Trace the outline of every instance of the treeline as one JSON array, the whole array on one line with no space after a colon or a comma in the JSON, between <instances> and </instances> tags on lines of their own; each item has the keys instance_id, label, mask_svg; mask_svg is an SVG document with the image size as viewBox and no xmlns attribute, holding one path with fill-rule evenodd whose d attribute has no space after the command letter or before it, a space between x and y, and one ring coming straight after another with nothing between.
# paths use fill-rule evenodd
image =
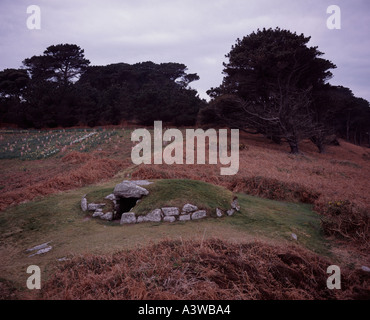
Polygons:
<instances>
[{"instance_id":1,"label":"treeline","mask_svg":"<svg viewBox=\"0 0 370 320\"><path fill-rule=\"evenodd\" d=\"M323 53L319 51L317 47L308 47L309 37L278 28L259 30L237 41L227 56L229 62L224 64L224 80L219 87L210 89L207 93L213 98L208 106L200 111L200 118L203 123L214 123L236 127L240 129L251 133L262 134L278 143L285 142L289 144L292 153L298 153L300 140L309 139L317 146L319 152L325 151L325 146L330 143L336 143L334 135L338 135L357 144L366 144L370 146L370 111L369 102L361 98L355 97L350 89L340 86L332 86L328 82L332 76L331 70L337 67L330 61L322 58Z\"/></svg>"},{"instance_id":2,"label":"treeline","mask_svg":"<svg viewBox=\"0 0 370 320\"><path fill-rule=\"evenodd\" d=\"M200 99L197 92L189 87L190 82L200 79L197 74L188 74L186 65L178 63L168 63L156 64L152 62L146 62L134 64L117 63L105 66L90 66L90 62L84 56L84 50L76 45L61 44L48 47L42 55L29 58L24 60L22 69L7 69L0 72L0 122L15 124L23 128L67 127L79 125L95 126L99 125L118 124L122 121L128 121L144 125L150 125L155 120L160 120L178 125L190 125L195 124L199 109L207 103Z\"/></svg>"},{"instance_id":3,"label":"treeline","mask_svg":"<svg viewBox=\"0 0 370 320\"><path fill-rule=\"evenodd\" d=\"M329 81L336 66L330 61L325 59L317 47L308 47L309 37L278 28L259 30L237 41L226 56L229 60L224 65L224 79L220 86L207 92L211 99L209 103L200 99L197 92L188 85L200 77L196 74L188 74L186 65L178 63L160 63L146 62L134 64L118 63L105 66L92 66L84 56L84 50L74 44L62 44L48 47L42 55L25 59L21 69L6 69L0 72L0 122L15 124L22 128L65 127L78 125L87 126L118 124L124 121L151 126L156 119L178 126L184 125L223 126L240 129L250 133L262 134L276 143L288 142L292 153L298 153L300 140L310 139L322 153L328 143L336 143L335 135L354 143L370 146L370 111L369 102L355 96L349 88L330 85Z\"/></svg>"}]
</instances>

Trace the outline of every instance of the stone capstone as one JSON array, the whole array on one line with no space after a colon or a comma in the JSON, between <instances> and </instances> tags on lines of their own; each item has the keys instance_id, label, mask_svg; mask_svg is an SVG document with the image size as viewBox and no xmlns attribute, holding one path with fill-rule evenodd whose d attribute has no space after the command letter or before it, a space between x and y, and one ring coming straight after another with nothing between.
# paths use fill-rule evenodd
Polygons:
<instances>
[{"instance_id":1,"label":"stone capstone","mask_svg":"<svg viewBox=\"0 0 370 320\"><path fill-rule=\"evenodd\" d=\"M113 193L116 198L138 198L138 199L149 194L149 191L139 186L134 182L130 181L123 181L123 182L117 185L114 189Z\"/></svg>"}]
</instances>

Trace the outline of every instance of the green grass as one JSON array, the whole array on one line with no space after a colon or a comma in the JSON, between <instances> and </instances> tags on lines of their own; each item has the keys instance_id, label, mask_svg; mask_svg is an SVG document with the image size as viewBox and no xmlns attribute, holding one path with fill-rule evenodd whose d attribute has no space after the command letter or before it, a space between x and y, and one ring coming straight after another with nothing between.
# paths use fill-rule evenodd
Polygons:
<instances>
[{"instance_id":1,"label":"green grass","mask_svg":"<svg viewBox=\"0 0 370 320\"><path fill-rule=\"evenodd\" d=\"M0 130L0 159L13 159L32 160L49 158L58 154L63 148L68 146L69 150L73 150L81 152L88 152L111 141L115 141L123 136L122 130L108 129L101 129L76 129L46 130L41 131L33 130Z\"/></svg>"},{"instance_id":2,"label":"green grass","mask_svg":"<svg viewBox=\"0 0 370 320\"><path fill-rule=\"evenodd\" d=\"M233 217L233 219L227 220L227 222L241 229L254 234L277 239L285 239L293 242L292 233L296 234L298 239L297 242L317 253L327 255L329 250L321 227L319 215L313 211L311 205L286 202L281 202L245 195L239 194L238 197L241 208L241 212Z\"/></svg>"},{"instance_id":3,"label":"green grass","mask_svg":"<svg viewBox=\"0 0 370 320\"><path fill-rule=\"evenodd\" d=\"M282 244L295 243L323 255L329 255L328 245L322 234L318 215L312 211L309 205L295 204L262 199L237 193L242 210L231 217L209 218L200 221L178 222L172 224L162 223L150 223L122 226L115 222L107 222L97 219L91 219L91 213L82 212L80 206L81 197L86 194L91 199L99 200L112 192L117 180L49 196L38 200L18 205L0 213L0 258L2 262L0 269L3 278L18 284L20 290L25 290L26 268L33 263L41 267L45 279L51 274L57 260L64 257L88 253L105 254L146 245L165 239L193 239L218 238L239 243L256 240ZM217 207L229 209L233 194L224 188L198 181L182 180L159 180L146 187L150 191L150 195L146 197L134 208L135 212L143 214L162 206L181 206L188 202L211 211ZM26 249L52 240L53 249L46 254L29 258ZM291 233L297 234L298 241L292 240Z\"/></svg>"},{"instance_id":4,"label":"green grass","mask_svg":"<svg viewBox=\"0 0 370 320\"><path fill-rule=\"evenodd\" d=\"M105 206L103 208L103 212L105 213L114 211L114 206L112 201L106 199L104 198L112 193L113 193L113 187L109 188L104 188L92 191L86 196L88 203L96 203L103 204L104 202Z\"/></svg>"},{"instance_id":5,"label":"green grass","mask_svg":"<svg viewBox=\"0 0 370 320\"><path fill-rule=\"evenodd\" d=\"M230 204L232 200L233 196L232 192L220 187L209 184L204 182L191 180L160 180L151 185L145 186L146 189L151 193L136 205L133 211L138 215L144 215L156 208L169 207L181 207L188 203L198 206L199 209L208 210L208 212L215 213L216 207L225 210L230 209Z\"/></svg>"}]
</instances>

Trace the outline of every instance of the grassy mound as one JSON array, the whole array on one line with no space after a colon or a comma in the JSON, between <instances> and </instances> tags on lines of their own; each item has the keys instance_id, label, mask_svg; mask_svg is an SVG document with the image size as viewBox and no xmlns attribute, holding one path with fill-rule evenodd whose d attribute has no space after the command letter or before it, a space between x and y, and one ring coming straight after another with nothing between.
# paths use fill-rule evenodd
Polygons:
<instances>
[{"instance_id":1,"label":"grassy mound","mask_svg":"<svg viewBox=\"0 0 370 320\"><path fill-rule=\"evenodd\" d=\"M134 211L137 215L142 215L146 214L154 209L171 206L176 207L181 207L188 203L195 205L200 209L206 210L211 213L215 213L216 207L225 210L229 210L233 195L231 192L224 188L200 181L175 179L173 180L159 180L150 185L144 187L149 191L149 195L145 197L135 206Z\"/></svg>"},{"instance_id":2,"label":"grassy mound","mask_svg":"<svg viewBox=\"0 0 370 320\"><path fill-rule=\"evenodd\" d=\"M149 195L144 197L133 209L136 215L145 215L155 209L165 207L182 207L188 203L195 205L201 210L207 210L211 215L215 215L216 207L225 210L230 210L233 197L233 193L224 188L200 181L177 179L172 180L159 180L155 181L150 185L144 187L149 191ZM112 202L103 198L113 192L113 188L105 188L103 189L95 190L87 194L87 199L89 203L105 203L104 211L111 211Z\"/></svg>"}]
</instances>

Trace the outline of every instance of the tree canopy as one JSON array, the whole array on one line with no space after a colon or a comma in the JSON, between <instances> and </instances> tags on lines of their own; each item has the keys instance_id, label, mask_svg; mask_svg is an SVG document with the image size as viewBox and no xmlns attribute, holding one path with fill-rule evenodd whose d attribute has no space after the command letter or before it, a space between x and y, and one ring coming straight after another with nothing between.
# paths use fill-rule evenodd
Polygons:
<instances>
[{"instance_id":1,"label":"tree canopy","mask_svg":"<svg viewBox=\"0 0 370 320\"><path fill-rule=\"evenodd\" d=\"M32 79L39 80L46 80L53 81L64 87L73 82L78 80L79 76L85 71L90 63L90 61L84 58L84 50L74 44L61 44L57 45L53 45L48 47L41 56L35 56L25 59L23 63L27 70L30 72Z\"/></svg>"},{"instance_id":2,"label":"tree canopy","mask_svg":"<svg viewBox=\"0 0 370 320\"><path fill-rule=\"evenodd\" d=\"M241 39L237 39L236 44L232 46L230 53L226 55L228 62L224 64L224 79L219 88L212 88L207 92L213 99L209 106L202 111L201 118L205 123L209 119L250 132L261 133L277 141L285 140L289 143L292 153L299 153L299 142L303 139L309 138L316 143L321 152L323 148L324 138L329 133L327 119L335 107L329 111L327 106L323 103L328 92L327 82L332 76L331 70L337 67L330 61L322 58L323 53L319 51L317 47L308 47L310 38L277 28L259 30Z\"/></svg>"},{"instance_id":3,"label":"tree canopy","mask_svg":"<svg viewBox=\"0 0 370 320\"><path fill-rule=\"evenodd\" d=\"M192 82L200 79L196 73L187 73L187 68L185 64L171 62L158 64L149 61L134 64L120 63L103 66L90 66L89 60L84 57L84 50L73 44L50 45L42 54L23 60L24 69L8 69L0 72L0 121L15 123L23 127L47 127L85 125L92 126L110 124L117 124L124 120L146 125L153 124L153 120L160 120L178 125L191 125L195 123L199 109L206 103L200 99L197 92L189 86Z\"/></svg>"}]
</instances>

